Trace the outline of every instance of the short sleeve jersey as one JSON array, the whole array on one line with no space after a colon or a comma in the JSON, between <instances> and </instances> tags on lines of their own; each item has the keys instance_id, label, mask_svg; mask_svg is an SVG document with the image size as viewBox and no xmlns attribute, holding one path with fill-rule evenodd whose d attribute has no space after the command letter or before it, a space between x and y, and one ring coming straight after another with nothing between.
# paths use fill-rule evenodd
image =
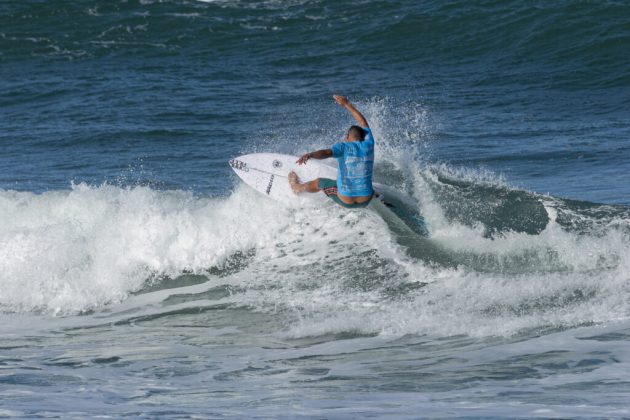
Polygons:
<instances>
[{"instance_id":1,"label":"short sleeve jersey","mask_svg":"<svg viewBox=\"0 0 630 420\"><path fill-rule=\"evenodd\" d=\"M364 126L365 136L363 141L342 142L336 143L332 146L333 157L337 158L338 164L337 185L338 193L342 195L351 197L362 196L368 196L373 193L372 184L372 178L374 158L374 140L370 129Z\"/></svg>"}]
</instances>

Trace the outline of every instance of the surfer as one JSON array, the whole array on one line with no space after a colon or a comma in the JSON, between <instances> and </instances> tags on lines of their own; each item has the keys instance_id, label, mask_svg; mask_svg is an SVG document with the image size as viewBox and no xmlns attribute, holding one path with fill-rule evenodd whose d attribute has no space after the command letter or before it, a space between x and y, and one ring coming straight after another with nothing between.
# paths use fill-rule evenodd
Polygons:
<instances>
[{"instance_id":1,"label":"surfer","mask_svg":"<svg viewBox=\"0 0 630 420\"><path fill-rule=\"evenodd\" d=\"M339 105L348 111L356 121L358 125L351 126L343 140L332 145L331 149L324 149L304 154L295 162L300 165L304 164L311 158L322 160L333 156L338 162L338 171L336 180L324 178L319 178L302 183L298 179L297 174L293 171L288 174L289 183L294 193L298 194L303 192L314 193L322 191L335 202L347 208L357 208L367 206L373 197L372 177L374 157L374 141L371 131L365 118L343 95L333 95L333 100Z\"/></svg>"}]
</instances>

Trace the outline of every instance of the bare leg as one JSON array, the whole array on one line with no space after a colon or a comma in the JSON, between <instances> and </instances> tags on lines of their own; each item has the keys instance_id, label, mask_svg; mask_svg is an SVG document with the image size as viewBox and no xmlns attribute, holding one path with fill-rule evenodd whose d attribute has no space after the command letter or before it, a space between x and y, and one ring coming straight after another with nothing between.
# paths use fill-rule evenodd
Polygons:
<instances>
[{"instance_id":1,"label":"bare leg","mask_svg":"<svg viewBox=\"0 0 630 420\"><path fill-rule=\"evenodd\" d=\"M289 183L294 193L298 194L302 192L314 193L321 190L318 185L319 183L319 178L304 183L300 183L296 173L292 171L288 175Z\"/></svg>"}]
</instances>

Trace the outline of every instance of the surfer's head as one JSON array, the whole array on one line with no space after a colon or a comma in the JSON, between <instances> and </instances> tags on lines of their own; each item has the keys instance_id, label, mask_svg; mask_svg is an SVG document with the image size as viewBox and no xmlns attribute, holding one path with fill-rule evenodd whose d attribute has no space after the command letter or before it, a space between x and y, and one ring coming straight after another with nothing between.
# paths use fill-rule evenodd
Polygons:
<instances>
[{"instance_id":1,"label":"surfer's head","mask_svg":"<svg viewBox=\"0 0 630 420\"><path fill-rule=\"evenodd\" d=\"M346 141L360 141L364 140L365 136L365 131L360 127L356 125L352 125L354 126L351 126L347 133L346 137Z\"/></svg>"}]
</instances>

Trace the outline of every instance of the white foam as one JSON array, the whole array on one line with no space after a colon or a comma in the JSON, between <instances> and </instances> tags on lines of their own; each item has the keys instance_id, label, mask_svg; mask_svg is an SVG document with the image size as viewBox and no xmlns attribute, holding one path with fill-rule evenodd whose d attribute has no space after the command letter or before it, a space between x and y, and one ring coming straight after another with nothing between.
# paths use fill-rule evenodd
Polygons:
<instances>
[{"instance_id":1,"label":"white foam","mask_svg":"<svg viewBox=\"0 0 630 420\"><path fill-rule=\"evenodd\" d=\"M0 307L5 311L41 311L64 314L78 312L123 299L131 292L140 288L147 279L156 274L176 275L184 271L201 272L220 263L235 252L263 246L274 239L286 224L286 210L279 209L267 201L252 205L251 195L256 193L244 188L226 199L196 198L189 193L180 191L160 192L144 187L125 189L109 186L91 187L81 184L68 191L47 192L42 194L8 191L0 191Z\"/></svg>"},{"instance_id":2,"label":"white foam","mask_svg":"<svg viewBox=\"0 0 630 420\"><path fill-rule=\"evenodd\" d=\"M361 218L358 212L345 212L333 206L320 209L293 209L263 197L243 184L227 198L199 198L182 191L159 192L146 187L126 189L105 185L94 188L81 183L70 190L35 194L26 192L0 191L0 309L5 312L25 312L40 311L56 314L76 313L123 300L144 285L146 281L159 275L176 276L185 271L203 274L210 268L221 264L234 253L255 250L258 271L266 271L266 262L273 261L270 276L277 270L313 263L334 248L341 257L369 247L370 242L388 242L387 229L375 213ZM363 232L367 246L355 242L357 229ZM374 223L380 223L380 230L374 228Z\"/></svg>"}]
</instances>

